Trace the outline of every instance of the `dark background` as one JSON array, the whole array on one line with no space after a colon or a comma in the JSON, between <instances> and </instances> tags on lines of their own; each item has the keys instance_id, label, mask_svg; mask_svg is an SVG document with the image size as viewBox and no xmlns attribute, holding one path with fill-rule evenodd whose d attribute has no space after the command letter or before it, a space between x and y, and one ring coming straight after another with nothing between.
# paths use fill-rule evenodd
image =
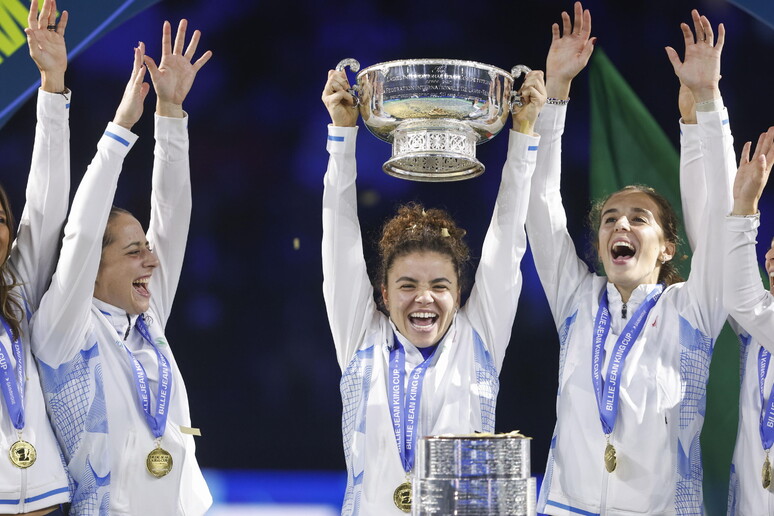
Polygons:
<instances>
[{"instance_id":1,"label":"dark background","mask_svg":"<svg viewBox=\"0 0 774 516\"><path fill-rule=\"evenodd\" d=\"M517 62L542 69L551 38L550 27L570 1L465 2L457 0L427 1L264 2L260 1L166 0L154 6L113 31L70 63L66 82L73 92L71 112L73 193L118 102L131 69L132 51L138 40L146 41L148 55L159 58L162 20L186 18L204 33L198 54L210 48L215 56L202 70L184 106L190 116L191 156L194 208L185 266L167 333L186 381L194 426L202 427L197 454L203 467L270 469L344 469L340 425L339 372L323 304L320 256L322 179L327 161L325 145L328 116L319 98L328 70L344 57L355 57L365 66L392 59L438 57L476 60L509 70ZM720 81L739 148L774 123L772 88L774 31L724 0L631 2L587 0L598 42L676 145L678 141L677 81L662 47L672 45L682 54L681 21L689 21L692 7L728 28ZM556 333L528 252L523 262L524 286L509 351L501 375L497 431L517 429L533 437L533 472L542 472L554 423L558 350ZM478 157L488 168L482 177L462 183L424 185L391 178L380 171L391 149L361 128L358 146L360 217L370 261L376 232L398 203L413 200L447 208L469 232L469 244L477 257L493 206L507 144L505 134L478 148ZM571 231L585 253L584 219L588 206L588 100L587 71L574 83L564 146L563 190ZM135 131L140 137L125 164L116 200L147 225L153 145L153 92ZM3 181L20 215L34 132L34 101L29 101L0 132ZM763 212L762 242L767 243L774 232L771 186ZM71 12L70 24L77 24L79 13ZM59 10L68 9L67 0L59 0Z\"/></svg>"}]
</instances>

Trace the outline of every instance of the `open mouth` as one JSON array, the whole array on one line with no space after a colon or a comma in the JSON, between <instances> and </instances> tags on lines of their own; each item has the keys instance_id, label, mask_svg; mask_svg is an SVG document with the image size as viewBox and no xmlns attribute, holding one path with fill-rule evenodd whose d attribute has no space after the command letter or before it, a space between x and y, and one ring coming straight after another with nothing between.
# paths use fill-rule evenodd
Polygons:
<instances>
[{"instance_id":1,"label":"open mouth","mask_svg":"<svg viewBox=\"0 0 774 516\"><path fill-rule=\"evenodd\" d=\"M630 242L624 241L617 241L612 244L611 251L610 250L613 263L618 264L622 264L636 255L636 249Z\"/></svg>"},{"instance_id":2,"label":"open mouth","mask_svg":"<svg viewBox=\"0 0 774 516\"><path fill-rule=\"evenodd\" d=\"M132 282L132 285L135 291L141 296L146 298L150 298L150 293L147 287L150 277L143 277L145 278L140 278Z\"/></svg>"},{"instance_id":3,"label":"open mouth","mask_svg":"<svg viewBox=\"0 0 774 516\"><path fill-rule=\"evenodd\" d=\"M431 312L416 312L409 314L409 322L413 328L419 331L428 331L433 328L438 319L438 315Z\"/></svg>"}]
</instances>

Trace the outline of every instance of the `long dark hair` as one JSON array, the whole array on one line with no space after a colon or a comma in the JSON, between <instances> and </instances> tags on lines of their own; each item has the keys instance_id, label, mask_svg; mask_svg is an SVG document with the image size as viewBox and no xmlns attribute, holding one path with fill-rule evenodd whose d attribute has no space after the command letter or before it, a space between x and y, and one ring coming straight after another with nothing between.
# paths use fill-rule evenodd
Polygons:
<instances>
[{"instance_id":1,"label":"long dark hair","mask_svg":"<svg viewBox=\"0 0 774 516\"><path fill-rule=\"evenodd\" d=\"M596 263L599 263L598 235L601 219L602 210L607 201L615 195L624 192L639 192L648 196L658 206L657 221L663 232L665 242L675 244L675 256L678 256L677 250L680 244L678 216L668 200L652 188L644 185L635 184L627 186L601 199L594 202L588 216L587 224L591 233L590 238L593 243L593 248L596 254ZM664 262L661 266L659 274L659 282L668 285L685 281L678 272L674 259Z\"/></svg>"},{"instance_id":2,"label":"long dark hair","mask_svg":"<svg viewBox=\"0 0 774 516\"><path fill-rule=\"evenodd\" d=\"M9 236L5 253L5 258L0 267L0 312L12 330L12 337L17 340L21 335L21 322L25 312L20 297L12 290L21 284L11 269L8 265L8 261L15 238L15 221L7 194L4 188L0 184L0 205L5 213L5 223L9 232Z\"/></svg>"}]
</instances>

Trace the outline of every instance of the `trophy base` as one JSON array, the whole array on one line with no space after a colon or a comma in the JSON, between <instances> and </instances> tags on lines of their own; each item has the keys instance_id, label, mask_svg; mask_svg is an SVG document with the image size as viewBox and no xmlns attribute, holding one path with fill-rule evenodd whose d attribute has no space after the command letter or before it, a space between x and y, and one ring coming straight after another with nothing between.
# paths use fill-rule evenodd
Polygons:
<instances>
[{"instance_id":1,"label":"trophy base","mask_svg":"<svg viewBox=\"0 0 774 516\"><path fill-rule=\"evenodd\" d=\"M387 174L404 179L429 182L444 182L468 179L481 175L485 169L484 165L475 158L477 135L469 126L457 120L433 120L430 128L427 120L404 123L395 129L393 136L393 151L391 159L383 165L383 169Z\"/></svg>"}]
</instances>

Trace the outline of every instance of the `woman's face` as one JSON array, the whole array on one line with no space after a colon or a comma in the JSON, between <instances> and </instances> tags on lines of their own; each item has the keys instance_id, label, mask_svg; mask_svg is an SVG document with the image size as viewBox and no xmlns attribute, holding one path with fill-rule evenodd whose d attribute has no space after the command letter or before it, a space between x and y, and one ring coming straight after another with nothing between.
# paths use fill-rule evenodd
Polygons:
<instances>
[{"instance_id":1,"label":"woman's face","mask_svg":"<svg viewBox=\"0 0 774 516\"><path fill-rule=\"evenodd\" d=\"M657 204L647 194L637 191L624 191L613 195L602 208L600 225L598 233L598 253L609 281L613 282L619 289L629 293L640 284L657 284L662 261L672 260L675 250L675 243L665 242L663 231L660 225L660 214Z\"/></svg>"},{"instance_id":2,"label":"woman's face","mask_svg":"<svg viewBox=\"0 0 774 516\"><path fill-rule=\"evenodd\" d=\"M440 253L429 251L425 252L413 252L395 259L387 274L387 284L382 286L382 296L391 319L401 334L417 347L427 347L438 343L450 326L459 303L460 290L458 277L450 257Z\"/></svg>"},{"instance_id":3,"label":"woman's face","mask_svg":"<svg viewBox=\"0 0 774 516\"><path fill-rule=\"evenodd\" d=\"M109 222L109 229L113 241L103 249L97 277L95 282L94 297L124 310L131 315L139 314L148 310L151 294L148 288L148 283L154 270L159 263L151 249L140 224L132 215L120 213Z\"/></svg>"}]
</instances>

